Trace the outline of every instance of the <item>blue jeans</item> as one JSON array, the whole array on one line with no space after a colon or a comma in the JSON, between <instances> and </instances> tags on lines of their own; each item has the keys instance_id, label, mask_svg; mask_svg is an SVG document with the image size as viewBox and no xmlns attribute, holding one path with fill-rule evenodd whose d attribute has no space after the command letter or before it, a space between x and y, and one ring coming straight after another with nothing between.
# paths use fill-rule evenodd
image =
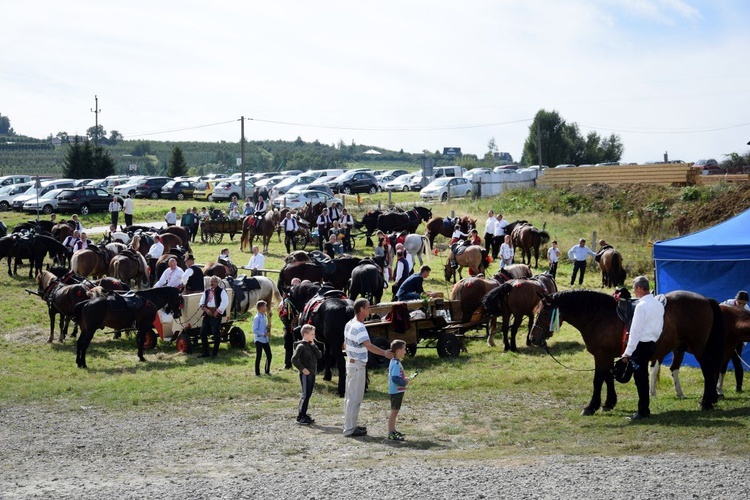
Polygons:
<instances>
[{"instance_id":1,"label":"blue jeans","mask_svg":"<svg viewBox=\"0 0 750 500\"><path fill-rule=\"evenodd\" d=\"M413 300L417 300L421 298L420 294L416 292L408 292L401 294L397 294L397 299L400 301Z\"/></svg>"}]
</instances>

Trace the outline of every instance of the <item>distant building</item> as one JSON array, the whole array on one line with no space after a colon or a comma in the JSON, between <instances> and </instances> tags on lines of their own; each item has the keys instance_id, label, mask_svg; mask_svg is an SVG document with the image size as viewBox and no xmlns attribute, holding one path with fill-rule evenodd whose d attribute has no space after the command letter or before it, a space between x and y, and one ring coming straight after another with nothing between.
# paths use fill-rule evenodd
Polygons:
<instances>
[{"instance_id":1,"label":"distant building","mask_svg":"<svg viewBox=\"0 0 750 500\"><path fill-rule=\"evenodd\" d=\"M443 149L443 155L447 156L451 156L458 157L462 156L461 148L457 147L447 147Z\"/></svg>"},{"instance_id":2,"label":"distant building","mask_svg":"<svg viewBox=\"0 0 750 500\"><path fill-rule=\"evenodd\" d=\"M495 160L499 161L502 164L511 164L513 163L513 159L511 154L507 152L495 152L494 155Z\"/></svg>"}]
</instances>

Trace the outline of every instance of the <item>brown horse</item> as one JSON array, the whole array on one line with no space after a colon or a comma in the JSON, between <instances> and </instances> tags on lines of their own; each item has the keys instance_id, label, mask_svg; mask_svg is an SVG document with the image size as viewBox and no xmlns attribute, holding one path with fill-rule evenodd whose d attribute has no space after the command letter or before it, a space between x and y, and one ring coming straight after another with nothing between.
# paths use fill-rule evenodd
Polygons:
<instances>
[{"instance_id":1,"label":"brown horse","mask_svg":"<svg viewBox=\"0 0 750 500\"><path fill-rule=\"evenodd\" d=\"M539 249L541 245L547 243L550 238L548 233L537 228L530 224L520 224L515 226L511 234L511 240L514 248L521 248L522 263L531 265L531 255L533 249L535 260L535 268L538 268Z\"/></svg>"},{"instance_id":2,"label":"brown horse","mask_svg":"<svg viewBox=\"0 0 750 500\"><path fill-rule=\"evenodd\" d=\"M279 212L276 210L267 212L260 221L251 215L244 218L242 225L243 229L241 243L241 251L251 253L255 236L261 236L263 245L263 254L267 253L271 238L279 221Z\"/></svg>"},{"instance_id":3,"label":"brown horse","mask_svg":"<svg viewBox=\"0 0 750 500\"><path fill-rule=\"evenodd\" d=\"M529 265L525 264L512 264L501 268L492 278L500 283L503 283L515 279L532 278L533 273Z\"/></svg>"},{"instance_id":4,"label":"brown horse","mask_svg":"<svg viewBox=\"0 0 750 500\"><path fill-rule=\"evenodd\" d=\"M501 285L497 280L478 277L469 277L461 280L453 286L450 296L450 301L458 301L461 306L461 311L462 315L460 319L461 323L467 323L475 319L479 319L487 315L486 311L482 303L482 299L486 294ZM490 324L490 335L488 338L488 344L492 346L490 343L490 338L494 339L494 332L496 328L496 318L493 317Z\"/></svg>"},{"instance_id":5,"label":"brown horse","mask_svg":"<svg viewBox=\"0 0 750 500\"><path fill-rule=\"evenodd\" d=\"M531 333L531 340L534 345L546 346L546 341L564 320L581 332L587 350L594 355L595 361L593 392L590 402L584 407L582 415L593 415L601 406L601 387L606 383L607 395L603 408L607 412L615 407L617 400L612 369L613 361L623 353L623 330L625 325L616 312L616 301L613 296L599 292L584 290L572 290L549 295L542 295L537 317ZM662 359L665 354L682 346L698 358L704 377L704 392L700 404L703 409L711 409L717 400L716 381L724 350L724 320L722 312L716 301L691 292L675 291L667 294L663 330L652 359ZM553 322L553 314L558 320Z\"/></svg>"},{"instance_id":6,"label":"brown horse","mask_svg":"<svg viewBox=\"0 0 750 500\"><path fill-rule=\"evenodd\" d=\"M86 277L91 275L95 278L106 276L108 271L110 262L115 255L126 249L125 245L118 243L111 243L105 246L93 246L75 252L71 258L71 270L78 275Z\"/></svg>"},{"instance_id":7,"label":"brown horse","mask_svg":"<svg viewBox=\"0 0 750 500\"><path fill-rule=\"evenodd\" d=\"M150 234L148 239L143 237L142 235L134 235L128 246L131 248L135 249L144 256L148 255L150 247L152 246L153 242L152 236ZM164 253L168 253L173 249L178 247L182 248L183 244L182 238L177 235L169 233L165 233L159 236L164 247Z\"/></svg>"},{"instance_id":8,"label":"brown horse","mask_svg":"<svg viewBox=\"0 0 750 500\"><path fill-rule=\"evenodd\" d=\"M298 278L303 281L308 280L312 282L324 282L324 277L323 268L311 262L302 262L304 263L285 264L280 271L276 287L280 290L289 290L293 278Z\"/></svg>"},{"instance_id":9,"label":"brown horse","mask_svg":"<svg viewBox=\"0 0 750 500\"><path fill-rule=\"evenodd\" d=\"M543 294L549 291L557 291L553 279L545 285L541 279L519 279L504 283L489 291L482 299L482 304L488 314L502 318L502 327L504 350L517 352L516 336L519 328L524 318L528 317L528 326L527 345L531 344L529 338L533 321L533 314L539 302L539 294ZM488 345L494 348L494 330L488 338ZM509 322L513 315L513 323Z\"/></svg>"},{"instance_id":10,"label":"brown horse","mask_svg":"<svg viewBox=\"0 0 750 500\"><path fill-rule=\"evenodd\" d=\"M450 239L455 229L455 221L448 218L434 217L426 223L425 236L429 239L431 247L434 247L434 242L437 236L440 235ZM458 224L462 232L468 234L470 230L476 227L476 219L469 218L467 215L459 219Z\"/></svg>"},{"instance_id":11,"label":"brown horse","mask_svg":"<svg viewBox=\"0 0 750 500\"><path fill-rule=\"evenodd\" d=\"M462 253L454 256L453 251L449 249L448 257L444 269L446 282L452 280L456 284L456 271L458 271L459 279L462 279L461 270L465 267L469 267L474 274L481 274L489 265L487 261L488 252L481 245L471 245L465 249ZM454 259L457 264L456 268L453 267L452 263Z\"/></svg>"},{"instance_id":12,"label":"brown horse","mask_svg":"<svg viewBox=\"0 0 750 500\"><path fill-rule=\"evenodd\" d=\"M223 279L229 276L233 278L237 278L237 267L230 263L216 262L209 262L203 269L203 276L216 276Z\"/></svg>"},{"instance_id":13,"label":"brown horse","mask_svg":"<svg viewBox=\"0 0 750 500\"><path fill-rule=\"evenodd\" d=\"M141 288L148 286L149 278L148 267L144 256L130 248L114 256L109 263L108 275L124 282L130 285L131 280L135 280L138 287Z\"/></svg>"},{"instance_id":14,"label":"brown horse","mask_svg":"<svg viewBox=\"0 0 750 500\"><path fill-rule=\"evenodd\" d=\"M73 230L69 224L63 223L59 223L52 227L51 233L56 239L62 243L67 237L73 234Z\"/></svg>"},{"instance_id":15,"label":"brown horse","mask_svg":"<svg viewBox=\"0 0 750 500\"><path fill-rule=\"evenodd\" d=\"M625 269L623 268L622 257L620 253L615 248L609 248L600 254L598 263L601 270L602 278L602 287L616 287L624 284L626 275Z\"/></svg>"},{"instance_id":16,"label":"brown horse","mask_svg":"<svg viewBox=\"0 0 750 500\"><path fill-rule=\"evenodd\" d=\"M179 237L181 241L180 246L185 249L190 250L190 237L187 229L183 227L179 226L171 226L166 228L159 231L160 235L162 238L167 234L172 234ZM164 243L166 249L166 244Z\"/></svg>"}]
</instances>

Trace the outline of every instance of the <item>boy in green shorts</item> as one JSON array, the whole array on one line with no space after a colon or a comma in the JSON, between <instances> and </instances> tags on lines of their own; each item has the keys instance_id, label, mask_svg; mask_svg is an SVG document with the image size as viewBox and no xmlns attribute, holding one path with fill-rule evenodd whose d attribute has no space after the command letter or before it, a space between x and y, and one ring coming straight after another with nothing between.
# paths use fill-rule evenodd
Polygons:
<instances>
[{"instance_id":1,"label":"boy in green shorts","mask_svg":"<svg viewBox=\"0 0 750 500\"><path fill-rule=\"evenodd\" d=\"M388 375L390 402L391 408L388 419L388 440L404 441L404 435L396 430L396 421L403 399L407 384L409 380L405 375L401 361L404 357L406 352L406 343L402 340L394 340L391 344L391 349L394 357L390 362Z\"/></svg>"}]
</instances>

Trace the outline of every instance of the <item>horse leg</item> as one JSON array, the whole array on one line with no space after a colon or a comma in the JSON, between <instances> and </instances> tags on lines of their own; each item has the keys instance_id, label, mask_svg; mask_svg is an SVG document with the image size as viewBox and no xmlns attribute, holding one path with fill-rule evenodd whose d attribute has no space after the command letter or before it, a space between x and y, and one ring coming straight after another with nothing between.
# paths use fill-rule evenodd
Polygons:
<instances>
[{"instance_id":1,"label":"horse leg","mask_svg":"<svg viewBox=\"0 0 750 500\"><path fill-rule=\"evenodd\" d=\"M338 394L342 399L345 395L346 381L346 363L344 359L343 353L339 350L334 356L334 357L339 375L338 388Z\"/></svg>"},{"instance_id":2,"label":"horse leg","mask_svg":"<svg viewBox=\"0 0 750 500\"><path fill-rule=\"evenodd\" d=\"M534 318L533 313L531 313L527 315L528 319L528 331L526 341L526 346L528 347L532 345L531 340L531 335Z\"/></svg>"},{"instance_id":3,"label":"horse leg","mask_svg":"<svg viewBox=\"0 0 750 500\"><path fill-rule=\"evenodd\" d=\"M614 377L611 371L607 371L604 375L604 381L606 385L607 393L606 399L604 404L602 407L603 412L610 411L614 409L617 403L617 396L614 381Z\"/></svg>"},{"instance_id":4,"label":"horse leg","mask_svg":"<svg viewBox=\"0 0 750 500\"><path fill-rule=\"evenodd\" d=\"M511 352L518 352L516 340L517 333L521 323L525 317L522 315L514 315L514 321L511 327L510 348Z\"/></svg>"},{"instance_id":5,"label":"horse leg","mask_svg":"<svg viewBox=\"0 0 750 500\"><path fill-rule=\"evenodd\" d=\"M679 379L679 373L680 367L684 358L684 352L677 352L677 351L673 353L673 358L672 362L670 366L670 370L674 381L676 394L677 398L681 399L685 398Z\"/></svg>"},{"instance_id":6,"label":"horse leg","mask_svg":"<svg viewBox=\"0 0 750 500\"><path fill-rule=\"evenodd\" d=\"M709 410L714 409L714 404L718 401L717 384L717 378L719 367L710 356L705 354L699 361L704 378L704 389L703 396L699 402L702 410Z\"/></svg>"},{"instance_id":7,"label":"horse leg","mask_svg":"<svg viewBox=\"0 0 750 500\"><path fill-rule=\"evenodd\" d=\"M86 331L82 328L81 334L77 342L77 355L76 360L78 367L86 369L87 367L85 358L87 349L90 343L94 333L93 331L91 332Z\"/></svg>"},{"instance_id":8,"label":"horse leg","mask_svg":"<svg viewBox=\"0 0 750 500\"><path fill-rule=\"evenodd\" d=\"M511 350L510 345L508 338L508 331L510 327L510 315L503 315L502 332L503 334L504 352Z\"/></svg>"},{"instance_id":9,"label":"horse leg","mask_svg":"<svg viewBox=\"0 0 750 500\"><path fill-rule=\"evenodd\" d=\"M592 397L588 405L584 407L581 413L581 416L592 416L601 406L601 391L603 383L606 378L606 373L610 371L611 362L607 364L610 365L603 369L598 367L595 370L593 385L593 392Z\"/></svg>"},{"instance_id":10,"label":"horse leg","mask_svg":"<svg viewBox=\"0 0 750 500\"><path fill-rule=\"evenodd\" d=\"M48 343L53 343L55 318L56 314L51 306L48 306L48 312L50 320L50 335L48 339ZM62 336L62 330L61 332L61 338Z\"/></svg>"},{"instance_id":11,"label":"horse leg","mask_svg":"<svg viewBox=\"0 0 750 500\"><path fill-rule=\"evenodd\" d=\"M146 334L145 330L142 328L138 328L136 336L137 348L137 355L140 362L145 362L146 360L144 356L144 346Z\"/></svg>"},{"instance_id":12,"label":"horse leg","mask_svg":"<svg viewBox=\"0 0 750 500\"><path fill-rule=\"evenodd\" d=\"M496 334L497 322L497 318L493 317L490 321L490 325L488 331L488 337L487 342L489 347L495 347L496 345L494 340L495 332Z\"/></svg>"}]
</instances>

